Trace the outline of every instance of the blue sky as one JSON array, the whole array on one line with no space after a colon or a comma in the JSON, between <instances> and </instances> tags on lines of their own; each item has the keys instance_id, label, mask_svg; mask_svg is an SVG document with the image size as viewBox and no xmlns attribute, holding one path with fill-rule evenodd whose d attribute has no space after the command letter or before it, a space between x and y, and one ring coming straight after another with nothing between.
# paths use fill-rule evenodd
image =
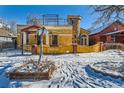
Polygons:
<instances>
[{"instance_id":1,"label":"blue sky","mask_svg":"<svg viewBox=\"0 0 124 93\"><path fill-rule=\"evenodd\" d=\"M80 5L75 6L77 5L43 5L45 6L41 5L18 5L14 6L14 5L7 6L3 5L4 6L0 5L0 17L8 21L15 20L16 20L18 24L26 24L26 19L27 15L32 14L59 14L60 17L66 18L68 14L69 15L78 15L82 16L81 25L81 27L85 28L89 28L93 22L95 17L96 16L91 15L92 11L90 7L89 9L89 6L84 5L78 6Z\"/></svg>"}]
</instances>

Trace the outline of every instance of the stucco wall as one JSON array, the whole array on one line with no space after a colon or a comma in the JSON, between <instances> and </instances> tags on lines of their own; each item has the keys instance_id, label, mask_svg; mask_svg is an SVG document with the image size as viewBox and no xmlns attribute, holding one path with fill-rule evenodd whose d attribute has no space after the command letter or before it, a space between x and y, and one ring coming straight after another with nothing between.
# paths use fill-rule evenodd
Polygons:
<instances>
[{"instance_id":1,"label":"stucco wall","mask_svg":"<svg viewBox=\"0 0 124 93\"><path fill-rule=\"evenodd\" d=\"M46 54L62 54L69 53L73 53L73 46L64 46L52 47L45 45L43 47L43 53ZM82 46L78 45L77 48L77 52L80 53L86 53L95 52L99 52L102 50L100 49L101 47L100 43L97 44L92 46ZM24 50L28 51L32 51L32 49L31 45L24 45ZM40 46L37 46L37 52L39 55L40 51Z\"/></svg>"},{"instance_id":2,"label":"stucco wall","mask_svg":"<svg viewBox=\"0 0 124 93\"><path fill-rule=\"evenodd\" d=\"M99 43L91 46L79 46L81 45L77 46L77 52L79 53L83 53L96 52L100 52L100 47L101 47Z\"/></svg>"}]
</instances>

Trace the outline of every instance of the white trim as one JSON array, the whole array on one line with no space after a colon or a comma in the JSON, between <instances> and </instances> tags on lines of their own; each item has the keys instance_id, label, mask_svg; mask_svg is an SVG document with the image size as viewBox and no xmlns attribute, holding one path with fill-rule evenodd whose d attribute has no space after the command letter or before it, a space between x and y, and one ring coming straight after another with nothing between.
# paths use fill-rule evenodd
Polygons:
<instances>
[{"instance_id":1,"label":"white trim","mask_svg":"<svg viewBox=\"0 0 124 93\"><path fill-rule=\"evenodd\" d=\"M118 30L120 31L116 31L104 34L105 35L110 35L119 33L124 32L124 30Z\"/></svg>"}]
</instances>

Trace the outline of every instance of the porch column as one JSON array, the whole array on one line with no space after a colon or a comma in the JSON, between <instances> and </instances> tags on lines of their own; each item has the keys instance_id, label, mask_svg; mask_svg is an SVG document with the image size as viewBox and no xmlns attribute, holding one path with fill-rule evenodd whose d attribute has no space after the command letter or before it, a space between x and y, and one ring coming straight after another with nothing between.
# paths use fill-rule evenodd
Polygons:
<instances>
[{"instance_id":1,"label":"porch column","mask_svg":"<svg viewBox=\"0 0 124 93\"><path fill-rule=\"evenodd\" d=\"M23 44L26 44L27 35L26 34L28 33L24 32L23 33Z\"/></svg>"},{"instance_id":2,"label":"porch column","mask_svg":"<svg viewBox=\"0 0 124 93\"><path fill-rule=\"evenodd\" d=\"M46 45L50 46L49 45L49 34L47 30L46 35Z\"/></svg>"},{"instance_id":3,"label":"porch column","mask_svg":"<svg viewBox=\"0 0 124 93\"><path fill-rule=\"evenodd\" d=\"M81 37L83 38L83 45L85 45L85 37Z\"/></svg>"},{"instance_id":4,"label":"porch column","mask_svg":"<svg viewBox=\"0 0 124 93\"><path fill-rule=\"evenodd\" d=\"M87 45L89 45L89 36L87 34Z\"/></svg>"}]
</instances>

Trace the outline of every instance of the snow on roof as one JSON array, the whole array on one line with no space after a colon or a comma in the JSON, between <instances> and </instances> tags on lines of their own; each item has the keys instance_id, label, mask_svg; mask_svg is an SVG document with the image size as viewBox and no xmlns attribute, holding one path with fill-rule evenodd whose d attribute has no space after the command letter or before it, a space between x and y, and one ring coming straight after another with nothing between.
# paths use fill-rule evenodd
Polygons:
<instances>
[{"instance_id":1,"label":"snow on roof","mask_svg":"<svg viewBox=\"0 0 124 93\"><path fill-rule=\"evenodd\" d=\"M8 29L4 28L0 28L0 36L3 37L15 37L14 33L13 33Z\"/></svg>"},{"instance_id":2,"label":"snow on roof","mask_svg":"<svg viewBox=\"0 0 124 93\"><path fill-rule=\"evenodd\" d=\"M107 33L104 35L110 35L119 33L124 32L124 30L120 30L118 31Z\"/></svg>"}]
</instances>

